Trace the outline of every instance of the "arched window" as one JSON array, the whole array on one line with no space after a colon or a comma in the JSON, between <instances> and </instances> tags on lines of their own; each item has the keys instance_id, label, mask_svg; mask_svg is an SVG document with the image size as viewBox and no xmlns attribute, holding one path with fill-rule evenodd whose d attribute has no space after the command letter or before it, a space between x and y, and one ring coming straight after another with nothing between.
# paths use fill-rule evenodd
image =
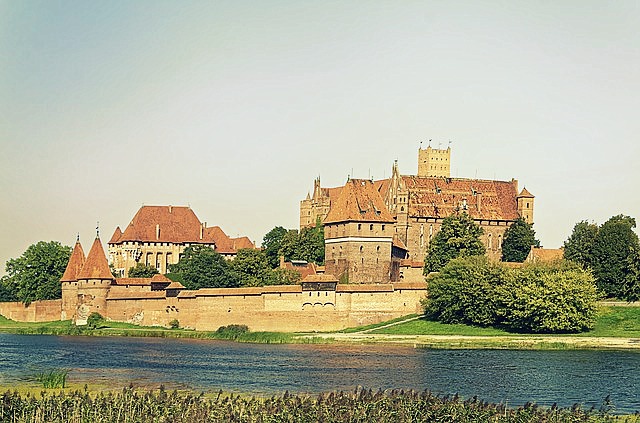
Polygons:
<instances>
[{"instance_id":1,"label":"arched window","mask_svg":"<svg viewBox=\"0 0 640 423\"><path fill-rule=\"evenodd\" d=\"M488 235L488 249L491 250L492 250L492 235L490 232Z\"/></svg>"},{"instance_id":2,"label":"arched window","mask_svg":"<svg viewBox=\"0 0 640 423\"><path fill-rule=\"evenodd\" d=\"M373 230L374 225L372 224L370 224L370 231L374 231Z\"/></svg>"}]
</instances>

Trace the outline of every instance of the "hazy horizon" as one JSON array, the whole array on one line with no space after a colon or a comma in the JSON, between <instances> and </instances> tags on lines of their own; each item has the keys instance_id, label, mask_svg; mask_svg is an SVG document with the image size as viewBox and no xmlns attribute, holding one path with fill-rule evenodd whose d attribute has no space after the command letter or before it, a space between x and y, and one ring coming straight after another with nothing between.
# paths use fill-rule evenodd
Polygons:
<instances>
[{"instance_id":1,"label":"hazy horizon","mask_svg":"<svg viewBox=\"0 0 640 423\"><path fill-rule=\"evenodd\" d=\"M98 220L104 247L117 226L125 229L141 205L189 205L203 222L221 227L230 237L247 236L259 245L265 233L276 226L298 228L299 201L305 198L318 174L324 187L342 186L347 178L388 178L395 159L402 174L416 174L419 144L445 147L452 141L452 177L516 180L535 196L534 228L543 246L558 249L579 220L601 223L618 213L640 218L638 147L640 92L640 3L580 1L537 3L520 1L390 2L156 2L0 1L0 161L2 204L0 208L0 275L8 258L18 258L31 243L53 239L72 246L78 232L86 249L93 238Z\"/></svg>"}]
</instances>

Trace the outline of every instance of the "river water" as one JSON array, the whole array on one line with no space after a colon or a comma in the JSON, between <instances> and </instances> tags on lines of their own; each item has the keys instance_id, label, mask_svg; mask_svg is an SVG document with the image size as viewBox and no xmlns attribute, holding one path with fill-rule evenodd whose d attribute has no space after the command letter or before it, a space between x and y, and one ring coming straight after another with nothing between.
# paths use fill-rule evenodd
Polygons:
<instances>
[{"instance_id":1,"label":"river water","mask_svg":"<svg viewBox=\"0 0 640 423\"><path fill-rule=\"evenodd\" d=\"M106 383L112 386L144 385L149 386L163 384L169 388L182 387L210 391L221 390L265 394L281 393L285 391L315 393L336 390L351 390L359 386L375 389L428 389L441 394L459 393L464 398L475 396L490 402L503 402L515 406L531 401L548 406L554 403L564 407L579 403L587 408L598 407L609 394L618 414L640 411L640 353L621 351L525 351L493 350L433 350L391 346L289 345L243 344L223 341L155 338L87 337L0 334L0 384L7 385L46 369L65 368L70 370L69 381Z\"/></svg>"}]
</instances>

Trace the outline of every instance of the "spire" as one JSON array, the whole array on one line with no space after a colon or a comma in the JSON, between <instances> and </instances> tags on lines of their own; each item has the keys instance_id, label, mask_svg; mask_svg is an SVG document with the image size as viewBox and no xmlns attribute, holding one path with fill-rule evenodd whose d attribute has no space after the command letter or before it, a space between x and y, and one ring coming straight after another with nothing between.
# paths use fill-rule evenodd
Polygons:
<instances>
[{"instance_id":1,"label":"spire","mask_svg":"<svg viewBox=\"0 0 640 423\"><path fill-rule=\"evenodd\" d=\"M85 260L85 255L79 240L79 233L77 239L68 263L64 273L61 279L61 282L70 282L77 281L78 277L77 277L83 267Z\"/></svg>"},{"instance_id":2,"label":"spire","mask_svg":"<svg viewBox=\"0 0 640 423\"><path fill-rule=\"evenodd\" d=\"M518 196L518 198L535 198L526 188L525 186Z\"/></svg>"},{"instance_id":3,"label":"spire","mask_svg":"<svg viewBox=\"0 0 640 423\"><path fill-rule=\"evenodd\" d=\"M77 276L77 279L106 279L113 280L114 278L109 268L102 244L98 236L96 237L88 254L86 260L82 269Z\"/></svg>"}]
</instances>

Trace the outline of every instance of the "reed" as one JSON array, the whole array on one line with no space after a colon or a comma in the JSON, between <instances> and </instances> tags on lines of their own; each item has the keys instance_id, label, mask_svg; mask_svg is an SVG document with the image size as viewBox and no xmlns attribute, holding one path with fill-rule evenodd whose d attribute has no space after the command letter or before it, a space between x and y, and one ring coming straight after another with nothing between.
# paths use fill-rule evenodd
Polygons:
<instances>
[{"instance_id":1,"label":"reed","mask_svg":"<svg viewBox=\"0 0 640 423\"><path fill-rule=\"evenodd\" d=\"M92 394L85 391L62 392L54 395L42 392L39 397L8 391L0 395L0 421L5 422L149 422L317 422L428 422L432 421L445 422L619 422L640 423L640 415L614 416L609 414L610 406L606 403L599 409L584 410L578 405L569 408L543 407L530 403L517 407L488 403L477 398L463 399L457 396L440 396L428 391L421 392L396 390L378 391L359 389L349 392L331 392L315 396L303 394L286 393L265 398L219 393L213 396L188 392L168 392L162 389L151 391L140 391L129 387L121 391Z\"/></svg>"},{"instance_id":2,"label":"reed","mask_svg":"<svg viewBox=\"0 0 640 423\"><path fill-rule=\"evenodd\" d=\"M54 389L65 388L67 378L69 371L65 369L51 369L51 370L40 372L35 375L35 379L42 384L43 387L47 389Z\"/></svg>"}]
</instances>

